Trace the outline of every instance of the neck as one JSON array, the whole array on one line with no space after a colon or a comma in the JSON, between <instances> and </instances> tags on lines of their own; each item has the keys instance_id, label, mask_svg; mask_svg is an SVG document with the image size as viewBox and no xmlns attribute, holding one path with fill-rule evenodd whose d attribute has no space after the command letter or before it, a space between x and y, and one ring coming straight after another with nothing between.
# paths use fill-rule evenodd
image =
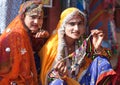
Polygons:
<instances>
[{"instance_id":1,"label":"neck","mask_svg":"<svg viewBox=\"0 0 120 85\"><path fill-rule=\"evenodd\" d=\"M75 39L73 39L67 36L65 36L65 41L67 46L71 46L75 44Z\"/></svg>"}]
</instances>

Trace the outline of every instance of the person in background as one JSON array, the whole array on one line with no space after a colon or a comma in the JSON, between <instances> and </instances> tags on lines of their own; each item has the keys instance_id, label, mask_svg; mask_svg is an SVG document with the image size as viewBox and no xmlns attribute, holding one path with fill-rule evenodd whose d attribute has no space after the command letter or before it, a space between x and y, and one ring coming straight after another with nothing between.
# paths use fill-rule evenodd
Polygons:
<instances>
[{"instance_id":1,"label":"person in background","mask_svg":"<svg viewBox=\"0 0 120 85\"><path fill-rule=\"evenodd\" d=\"M41 69L40 78L42 85L101 85L105 84L106 80L110 77L116 74L111 65L109 61L109 60L111 56L111 51L107 48L103 48L101 45L102 41L104 37L104 34L102 30L96 30L98 29L91 30L91 33L88 37L86 33L85 34L86 22L86 18L85 14L78 9L74 7L70 7L70 8L65 9L61 14L59 22L56 29L43 47L40 51L39 54L41 57Z\"/></svg>"},{"instance_id":2,"label":"person in background","mask_svg":"<svg viewBox=\"0 0 120 85\"><path fill-rule=\"evenodd\" d=\"M35 61L38 75L40 72L40 57L38 56L38 52L42 47L48 38L49 36L49 32L43 28L42 29L43 22L44 12L43 14L42 4L40 4L39 8L38 5L32 4L31 6L27 7L25 12L23 16L22 14L22 17L24 21L26 28L28 28L28 34L30 38L31 43L34 54Z\"/></svg>"},{"instance_id":3,"label":"person in background","mask_svg":"<svg viewBox=\"0 0 120 85\"><path fill-rule=\"evenodd\" d=\"M39 69L37 69L36 68L35 62L34 55L38 55L36 54L38 50L39 49L40 49L45 42L47 37L49 37L49 33L45 30L42 28L43 20L43 14L42 3L39 1L27 1L21 5L19 13L15 18L7 27L0 37L0 85L38 85L39 83L38 81L37 70L39 71Z\"/></svg>"}]
</instances>

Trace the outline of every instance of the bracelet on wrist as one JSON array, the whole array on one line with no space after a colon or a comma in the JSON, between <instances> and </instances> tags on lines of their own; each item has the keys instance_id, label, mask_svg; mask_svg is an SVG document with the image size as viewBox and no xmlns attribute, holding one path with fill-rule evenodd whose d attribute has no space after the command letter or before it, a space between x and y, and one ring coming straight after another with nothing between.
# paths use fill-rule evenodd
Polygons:
<instances>
[{"instance_id":1,"label":"bracelet on wrist","mask_svg":"<svg viewBox=\"0 0 120 85\"><path fill-rule=\"evenodd\" d=\"M97 54L101 54L104 49L101 47L98 49L94 49L94 53Z\"/></svg>"},{"instance_id":2,"label":"bracelet on wrist","mask_svg":"<svg viewBox=\"0 0 120 85\"><path fill-rule=\"evenodd\" d=\"M94 49L94 54L93 52L94 57L96 55L104 56L108 58L109 60L111 58L112 54L111 50L110 49L101 47L102 48L98 50Z\"/></svg>"}]
</instances>

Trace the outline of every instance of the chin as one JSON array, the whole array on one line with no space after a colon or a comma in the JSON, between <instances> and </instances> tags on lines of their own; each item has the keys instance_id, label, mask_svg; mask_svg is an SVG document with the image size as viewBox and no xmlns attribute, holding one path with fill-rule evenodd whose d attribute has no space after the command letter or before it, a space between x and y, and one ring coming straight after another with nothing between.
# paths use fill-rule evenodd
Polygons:
<instances>
[{"instance_id":1,"label":"chin","mask_svg":"<svg viewBox=\"0 0 120 85\"><path fill-rule=\"evenodd\" d=\"M39 30L37 29L31 29L31 31L35 31L35 32Z\"/></svg>"},{"instance_id":2,"label":"chin","mask_svg":"<svg viewBox=\"0 0 120 85\"><path fill-rule=\"evenodd\" d=\"M78 36L74 36L76 37L71 37L76 40L76 39L80 39L79 38Z\"/></svg>"},{"instance_id":3,"label":"chin","mask_svg":"<svg viewBox=\"0 0 120 85\"><path fill-rule=\"evenodd\" d=\"M36 33L38 31L35 30L31 30L32 33Z\"/></svg>"},{"instance_id":4,"label":"chin","mask_svg":"<svg viewBox=\"0 0 120 85\"><path fill-rule=\"evenodd\" d=\"M29 28L33 31L36 31L40 28L31 27L33 28Z\"/></svg>"}]
</instances>

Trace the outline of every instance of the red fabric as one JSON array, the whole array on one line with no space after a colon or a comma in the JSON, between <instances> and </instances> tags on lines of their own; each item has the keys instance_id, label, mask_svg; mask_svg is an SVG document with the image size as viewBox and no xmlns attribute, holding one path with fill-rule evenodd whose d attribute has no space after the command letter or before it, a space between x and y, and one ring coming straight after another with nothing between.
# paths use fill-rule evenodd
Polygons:
<instances>
[{"instance_id":1,"label":"red fabric","mask_svg":"<svg viewBox=\"0 0 120 85\"><path fill-rule=\"evenodd\" d=\"M103 74L99 76L98 80L96 81L96 85L100 85L98 83L103 79L106 77L108 77L110 75L115 75L116 74L115 71L111 70L111 71L103 73Z\"/></svg>"},{"instance_id":2,"label":"red fabric","mask_svg":"<svg viewBox=\"0 0 120 85\"><path fill-rule=\"evenodd\" d=\"M97 29L99 29L103 30L106 35L104 38L106 40L108 40L108 23L112 18L113 20L113 14L108 12L108 8L109 9L113 12L113 10L112 10L114 7L114 0L92 0L90 3L89 8L89 12L90 10L88 19L89 21L89 30L94 29L95 29L95 28L98 24L100 21L102 23L100 27Z\"/></svg>"},{"instance_id":3,"label":"red fabric","mask_svg":"<svg viewBox=\"0 0 120 85\"><path fill-rule=\"evenodd\" d=\"M38 52L42 47L45 43L47 39L48 38L35 38L33 35L33 34L28 35L30 36L32 47L34 52Z\"/></svg>"},{"instance_id":4,"label":"red fabric","mask_svg":"<svg viewBox=\"0 0 120 85\"><path fill-rule=\"evenodd\" d=\"M120 29L120 17L117 16L120 16L120 9L116 9L115 15L116 27Z\"/></svg>"},{"instance_id":5,"label":"red fabric","mask_svg":"<svg viewBox=\"0 0 120 85\"><path fill-rule=\"evenodd\" d=\"M22 5L19 12L20 12L18 16L9 24L5 31L0 37L0 85L10 85L13 81L17 83L17 85L38 85L37 74L35 63L34 59L33 52L29 36L28 35L28 31L27 33L26 28L23 23L23 16L22 16L24 13L26 8L32 3L37 3L33 1L28 1L24 4L22 4Z\"/></svg>"},{"instance_id":6,"label":"red fabric","mask_svg":"<svg viewBox=\"0 0 120 85\"><path fill-rule=\"evenodd\" d=\"M120 57L119 55L118 62L117 66L115 70L116 71L116 75L112 78L112 85L119 85L120 83Z\"/></svg>"},{"instance_id":7,"label":"red fabric","mask_svg":"<svg viewBox=\"0 0 120 85\"><path fill-rule=\"evenodd\" d=\"M30 85L37 85L37 75L35 65L33 53L29 38L27 32L26 32L24 27L21 21L19 16L17 16L11 23L7 28L5 32L0 36L0 79L1 77L0 81L0 85L9 85L11 81L13 81L17 82L18 85L25 85L27 83Z\"/></svg>"}]
</instances>

